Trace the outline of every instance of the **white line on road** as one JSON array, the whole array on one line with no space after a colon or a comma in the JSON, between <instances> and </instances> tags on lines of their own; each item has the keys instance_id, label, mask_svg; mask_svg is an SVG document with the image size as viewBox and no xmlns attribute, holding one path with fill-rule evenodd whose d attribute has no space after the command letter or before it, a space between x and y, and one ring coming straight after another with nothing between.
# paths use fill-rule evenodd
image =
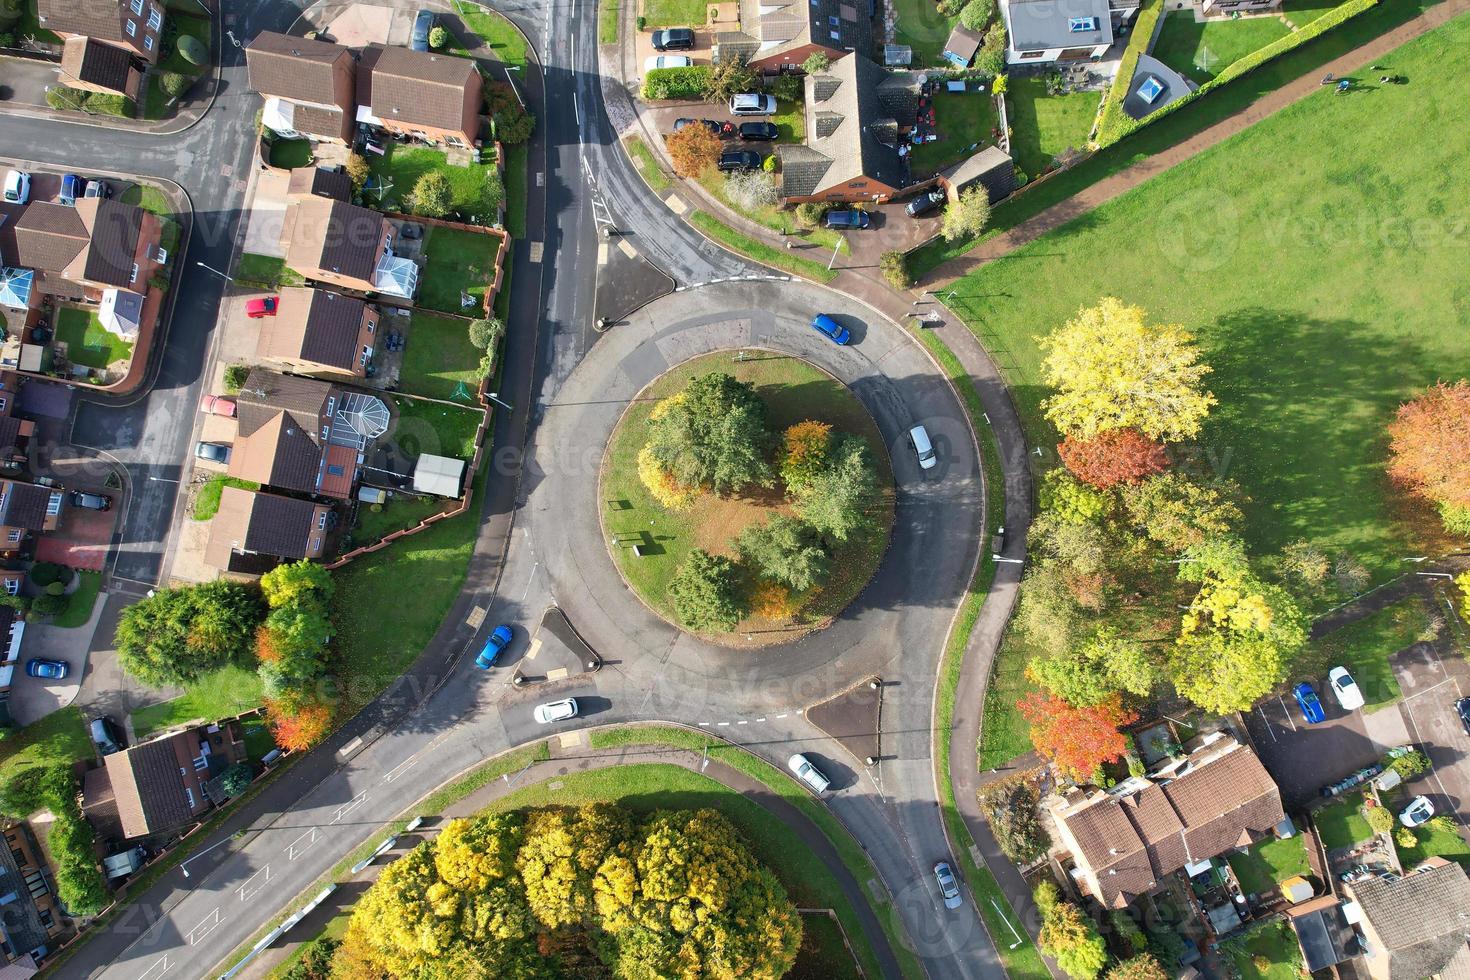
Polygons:
<instances>
[{"instance_id":1,"label":"white line on road","mask_svg":"<svg viewBox=\"0 0 1470 980\"><path fill-rule=\"evenodd\" d=\"M385 784L390 783L410 767L415 764L417 760L417 754L396 766L385 775L382 781Z\"/></svg>"},{"instance_id":2,"label":"white line on road","mask_svg":"<svg viewBox=\"0 0 1470 980\"><path fill-rule=\"evenodd\" d=\"M155 980L155 978L161 977L171 970L175 964L171 962L169 954L166 954L153 964L139 976L138 980Z\"/></svg>"},{"instance_id":3,"label":"white line on road","mask_svg":"<svg viewBox=\"0 0 1470 980\"><path fill-rule=\"evenodd\" d=\"M219 908L216 908L198 925L187 934L187 938L190 945L196 945L220 924Z\"/></svg>"},{"instance_id":4,"label":"white line on road","mask_svg":"<svg viewBox=\"0 0 1470 980\"><path fill-rule=\"evenodd\" d=\"M1423 733L1414 714L1413 708L1406 701L1403 706L1409 722L1414 730L1415 743L1424 744ZM1439 775L1439 771L1430 758L1430 773L1435 783L1439 788L1440 795L1448 802L1457 799L1448 793ZM1451 809L1450 813L1461 826L1466 826L1465 822L1456 810ZM1428 759L1428 753L1424 754Z\"/></svg>"},{"instance_id":5,"label":"white line on road","mask_svg":"<svg viewBox=\"0 0 1470 980\"><path fill-rule=\"evenodd\" d=\"M706 721L702 721L697 724L701 727L709 727L710 723Z\"/></svg>"},{"instance_id":6,"label":"white line on road","mask_svg":"<svg viewBox=\"0 0 1470 980\"><path fill-rule=\"evenodd\" d=\"M534 562L521 599L522 604L528 595L535 578L536 572L539 566L539 561Z\"/></svg>"},{"instance_id":7,"label":"white line on road","mask_svg":"<svg viewBox=\"0 0 1470 980\"><path fill-rule=\"evenodd\" d=\"M317 830L314 826L304 833L289 845L287 850L288 860L294 861L308 850L315 843L317 836Z\"/></svg>"},{"instance_id":8,"label":"white line on road","mask_svg":"<svg viewBox=\"0 0 1470 980\"><path fill-rule=\"evenodd\" d=\"M764 717L760 717L755 720L758 722L765 722L767 719Z\"/></svg>"},{"instance_id":9,"label":"white line on road","mask_svg":"<svg viewBox=\"0 0 1470 980\"><path fill-rule=\"evenodd\" d=\"M783 713L775 716L776 718L781 719L788 717L788 713Z\"/></svg>"},{"instance_id":10,"label":"white line on road","mask_svg":"<svg viewBox=\"0 0 1470 980\"><path fill-rule=\"evenodd\" d=\"M1280 741L1274 733L1274 729L1266 715L1263 709L1258 706L1256 710L1258 711L1268 732L1271 736L1274 743Z\"/></svg>"},{"instance_id":11,"label":"white line on road","mask_svg":"<svg viewBox=\"0 0 1470 980\"><path fill-rule=\"evenodd\" d=\"M748 720L741 720L736 723L739 725L745 725L749 723Z\"/></svg>"},{"instance_id":12,"label":"white line on road","mask_svg":"<svg viewBox=\"0 0 1470 980\"><path fill-rule=\"evenodd\" d=\"M727 722L721 722L717 723L719 727L728 727L731 723L726 721Z\"/></svg>"},{"instance_id":13,"label":"white line on road","mask_svg":"<svg viewBox=\"0 0 1470 980\"><path fill-rule=\"evenodd\" d=\"M1285 720L1290 725L1293 732L1298 731L1297 727L1286 704L1282 698L1278 695L1277 700L1281 706Z\"/></svg>"},{"instance_id":14,"label":"white line on road","mask_svg":"<svg viewBox=\"0 0 1470 980\"><path fill-rule=\"evenodd\" d=\"M1409 701L1427 694L1443 686L1456 683L1455 678L1449 677L1429 687L1419 691L1405 698L1405 702Z\"/></svg>"},{"instance_id":15,"label":"white line on road","mask_svg":"<svg viewBox=\"0 0 1470 980\"><path fill-rule=\"evenodd\" d=\"M237 888L237 893L242 903L247 901L261 890L270 880L270 865L268 864L254 874ZM250 886L258 877L263 879L252 888Z\"/></svg>"},{"instance_id":16,"label":"white line on road","mask_svg":"<svg viewBox=\"0 0 1470 980\"><path fill-rule=\"evenodd\" d=\"M336 809L334 818L330 822L330 824L335 824L363 802L364 802L367 794L366 789L358 794L350 801L341 805Z\"/></svg>"}]
</instances>

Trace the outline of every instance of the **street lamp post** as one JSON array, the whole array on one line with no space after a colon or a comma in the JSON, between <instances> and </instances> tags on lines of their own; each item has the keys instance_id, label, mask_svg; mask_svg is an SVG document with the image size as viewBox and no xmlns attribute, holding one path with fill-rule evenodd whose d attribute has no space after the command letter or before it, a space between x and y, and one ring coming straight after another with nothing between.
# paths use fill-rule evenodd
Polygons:
<instances>
[{"instance_id":1,"label":"street lamp post","mask_svg":"<svg viewBox=\"0 0 1470 980\"><path fill-rule=\"evenodd\" d=\"M515 412L512 405L500 399L497 392L487 392L486 397L497 405L501 406L508 411Z\"/></svg>"},{"instance_id":2,"label":"street lamp post","mask_svg":"<svg viewBox=\"0 0 1470 980\"><path fill-rule=\"evenodd\" d=\"M213 844L187 859L180 864L180 869L186 879L190 876L187 865L210 851L231 841L233 837L227 837Z\"/></svg>"},{"instance_id":3,"label":"street lamp post","mask_svg":"<svg viewBox=\"0 0 1470 980\"><path fill-rule=\"evenodd\" d=\"M834 266L840 248L845 241L845 236L839 234L830 260L827 268L830 272Z\"/></svg>"},{"instance_id":4,"label":"street lamp post","mask_svg":"<svg viewBox=\"0 0 1470 980\"><path fill-rule=\"evenodd\" d=\"M202 261L196 260L196 265L209 271L229 282L233 282L234 278L208 265Z\"/></svg>"}]
</instances>

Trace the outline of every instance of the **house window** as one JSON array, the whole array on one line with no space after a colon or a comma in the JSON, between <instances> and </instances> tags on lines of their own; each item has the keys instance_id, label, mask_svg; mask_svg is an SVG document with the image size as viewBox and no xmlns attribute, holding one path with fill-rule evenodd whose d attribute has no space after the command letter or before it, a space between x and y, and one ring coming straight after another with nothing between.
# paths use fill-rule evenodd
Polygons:
<instances>
[{"instance_id":1,"label":"house window","mask_svg":"<svg viewBox=\"0 0 1470 980\"><path fill-rule=\"evenodd\" d=\"M168 256L167 250L161 247L156 250L156 261L160 264L166 264Z\"/></svg>"},{"instance_id":2,"label":"house window","mask_svg":"<svg viewBox=\"0 0 1470 980\"><path fill-rule=\"evenodd\" d=\"M130 20L125 22L125 32L131 37L136 36L136 22Z\"/></svg>"},{"instance_id":3,"label":"house window","mask_svg":"<svg viewBox=\"0 0 1470 980\"><path fill-rule=\"evenodd\" d=\"M156 31L162 27L162 13L159 8L155 7L150 10L148 21L148 29Z\"/></svg>"},{"instance_id":4,"label":"house window","mask_svg":"<svg viewBox=\"0 0 1470 980\"><path fill-rule=\"evenodd\" d=\"M185 789L187 799L190 809L194 808L196 804L192 788L186 786Z\"/></svg>"},{"instance_id":5,"label":"house window","mask_svg":"<svg viewBox=\"0 0 1470 980\"><path fill-rule=\"evenodd\" d=\"M52 927L54 922L50 907L38 907L38 914L41 924L49 931Z\"/></svg>"},{"instance_id":6,"label":"house window","mask_svg":"<svg viewBox=\"0 0 1470 980\"><path fill-rule=\"evenodd\" d=\"M360 356L360 364L365 365L368 363L372 353L372 347L364 345L362 348Z\"/></svg>"},{"instance_id":7,"label":"house window","mask_svg":"<svg viewBox=\"0 0 1470 980\"><path fill-rule=\"evenodd\" d=\"M0 395L0 412L3 412L5 410L7 403L6 396Z\"/></svg>"},{"instance_id":8,"label":"house window","mask_svg":"<svg viewBox=\"0 0 1470 980\"><path fill-rule=\"evenodd\" d=\"M13 596L18 595L21 583L19 579L12 578L5 581L4 585L6 594Z\"/></svg>"},{"instance_id":9,"label":"house window","mask_svg":"<svg viewBox=\"0 0 1470 980\"><path fill-rule=\"evenodd\" d=\"M321 548L321 539L314 536L311 539L310 548L311 552L318 552Z\"/></svg>"},{"instance_id":10,"label":"house window","mask_svg":"<svg viewBox=\"0 0 1470 980\"><path fill-rule=\"evenodd\" d=\"M28 863L24 852L18 848L13 846L11 849L12 856L15 863L18 867L25 867Z\"/></svg>"},{"instance_id":11,"label":"house window","mask_svg":"<svg viewBox=\"0 0 1470 980\"><path fill-rule=\"evenodd\" d=\"M18 542L21 540L23 532L19 529L11 529L8 533L8 540L11 542Z\"/></svg>"},{"instance_id":12,"label":"house window","mask_svg":"<svg viewBox=\"0 0 1470 980\"><path fill-rule=\"evenodd\" d=\"M345 474L345 470L342 466L333 464L328 466L327 469L328 474L334 476L341 476Z\"/></svg>"},{"instance_id":13,"label":"house window","mask_svg":"<svg viewBox=\"0 0 1470 980\"><path fill-rule=\"evenodd\" d=\"M130 269L129 282L131 284L136 283L140 270L139 265L135 262Z\"/></svg>"},{"instance_id":14,"label":"house window","mask_svg":"<svg viewBox=\"0 0 1470 980\"><path fill-rule=\"evenodd\" d=\"M154 46L154 38L150 36L145 36L144 43L145 49L151 51Z\"/></svg>"},{"instance_id":15,"label":"house window","mask_svg":"<svg viewBox=\"0 0 1470 980\"><path fill-rule=\"evenodd\" d=\"M1045 53L1044 51L1028 51L1019 53L1019 59L1039 59L1043 57Z\"/></svg>"},{"instance_id":16,"label":"house window","mask_svg":"<svg viewBox=\"0 0 1470 980\"><path fill-rule=\"evenodd\" d=\"M327 513L324 512L318 516L317 527L320 530L324 530L326 526L328 517Z\"/></svg>"},{"instance_id":17,"label":"house window","mask_svg":"<svg viewBox=\"0 0 1470 980\"><path fill-rule=\"evenodd\" d=\"M204 755L196 756L192 761L193 768L196 772L207 768L208 762Z\"/></svg>"},{"instance_id":18,"label":"house window","mask_svg":"<svg viewBox=\"0 0 1470 980\"><path fill-rule=\"evenodd\" d=\"M367 331L371 334L375 332L376 322L374 321L369 321L367 327ZM3 399L0 399L0 411L4 411L4 406Z\"/></svg>"},{"instance_id":19,"label":"house window","mask_svg":"<svg viewBox=\"0 0 1470 980\"><path fill-rule=\"evenodd\" d=\"M1068 25L1069 32L1076 33L1089 32L1098 30L1098 19L1094 17L1081 17L1077 18L1069 18Z\"/></svg>"},{"instance_id":20,"label":"house window","mask_svg":"<svg viewBox=\"0 0 1470 980\"><path fill-rule=\"evenodd\" d=\"M321 430L321 437L324 442L329 438L329 426L324 425Z\"/></svg>"},{"instance_id":21,"label":"house window","mask_svg":"<svg viewBox=\"0 0 1470 980\"><path fill-rule=\"evenodd\" d=\"M130 0L130 8L135 15L142 15L145 0Z\"/></svg>"},{"instance_id":22,"label":"house window","mask_svg":"<svg viewBox=\"0 0 1470 980\"><path fill-rule=\"evenodd\" d=\"M335 405L335 396L329 396L327 400L326 410L325 414L329 417L333 414Z\"/></svg>"},{"instance_id":23,"label":"house window","mask_svg":"<svg viewBox=\"0 0 1470 980\"><path fill-rule=\"evenodd\" d=\"M828 20L829 22L829 26L835 28L840 25L840 19L836 16L829 16Z\"/></svg>"},{"instance_id":24,"label":"house window","mask_svg":"<svg viewBox=\"0 0 1470 980\"><path fill-rule=\"evenodd\" d=\"M43 875L39 870L33 869L24 874L24 881L33 900L49 893Z\"/></svg>"}]
</instances>

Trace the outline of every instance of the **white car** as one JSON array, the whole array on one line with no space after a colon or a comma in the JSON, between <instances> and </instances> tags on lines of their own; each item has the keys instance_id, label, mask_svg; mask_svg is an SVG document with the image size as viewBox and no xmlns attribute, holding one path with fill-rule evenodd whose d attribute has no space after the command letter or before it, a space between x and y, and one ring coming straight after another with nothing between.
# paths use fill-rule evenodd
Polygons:
<instances>
[{"instance_id":1,"label":"white car","mask_svg":"<svg viewBox=\"0 0 1470 980\"><path fill-rule=\"evenodd\" d=\"M1423 796L1418 796L1400 813L1399 820L1404 827L1411 828L1417 827L1429 821L1435 814L1434 806L1428 798Z\"/></svg>"},{"instance_id":2,"label":"white car","mask_svg":"<svg viewBox=\"0 0 1470 980\"><path fill-rule=\"evenodd\" d=\"M651 71L659 69L678 68L684 68L693 66L692 57L680 55L654 55L645 60L645 71Z\"/></svg>"},{"instance_id":3,"label":"white car","mask_svg":"<svg viewBox=\"0 0 1470 980\"><path fill-rule=\"evenodd\" d=\"M758 93L742 93L733 95L729 102L729 108L732 114L739 116L748 116L771 115L777 111L777 101L773 95Z\"/></svg>"},{"instance_id":4,"label":"white car","mask_svg":"<svg viewBox=\"0 0 1470 980\"><path fill-rule=\"evenodd\" d=\"M1352 711L1364 707L1365 699L1359 687L1347 669L1341 666L1336 666L1329 673L1329 680L1331 689L1336 699L1342 708L1347 711Z\"/></svg>"},{"instance_id":5,"label":"white car","mask_svg":"<svg viewBox=\"0 0 1470 980\"><path fill-rule=\"evenodd\" d=\"M908 432L908 442L916 455L920 466L924 469L929 469L937 466L937 456L927 431L923 425L916 425Z\"/></svg>"},{"instance_id":6,"label":"white car","mask_svg":"<svg viewBox=\"0 0 1470 980\"><path fill-rule=\"evenodd\" d=\"M27 203L29 199L31 186L31 178L28 172L16 170L9 170L6 176L3 193L4 201L8 203L19 204Z\"/></svg>"},{"instance_id":7,"label":"white car","mask_svg":"<svg viewBox=\"0 0 1470 980\"><path fill-rule=\"evenodd\" d=\"M804 783L819 794L827 791L830 785L828 778L822 773L803 755L798 753L791 756L788 762L788 768Z\"/></svg>"},{"instance_id":8,"label":"white car","mask_svg":"<svg viewBox=\"0 0 1470 980\"><path fill-rule=\"evenodd\" d=\"M533 716L538 723L545 724L550 724L570 719L578 715L578 704L574 697L539 705L533 710Z\"/></svg>"}]
</instances>

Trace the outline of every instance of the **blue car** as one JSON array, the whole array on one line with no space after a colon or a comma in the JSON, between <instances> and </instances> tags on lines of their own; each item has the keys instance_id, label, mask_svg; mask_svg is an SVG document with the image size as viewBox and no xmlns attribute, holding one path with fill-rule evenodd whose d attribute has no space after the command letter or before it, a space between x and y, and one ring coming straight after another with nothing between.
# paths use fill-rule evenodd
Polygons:
<instances>
[{"instance_id":1,"label":"blue car","mask_svg":"<svg viewBox=\"0 0 1470 980\"><path fill-rule=\"evenodd\" d=\"M84 183L80 177L74 174L65 174L62 179L61 187L58 196L58 202L67 206L75 206L75 200L83 194Z\"/></svg>"},{"instance_id":2,"label":"blue car","mask_svg":"<svg viewBox=\"0 0 1470 980\"><path fill-rule=\"evenodd\" d=\"M55 660L36 658L28 661L26 665L26 672L29 676L47 679L58 680L65 679L69 673L69 666L66 662Z\"/></svg>"},{"instance_id":3,"label":"blue car","mask_svg":"<svg viewBox=\"0 0 1470 980\"><path fill-rule=\"evenodd\" d=\"M1310 683L1302 682L1294 688L1293 693L1305 719L1308 724L1316 724L1325 721L1325 714L1318 695Z\"/></svg>"},{"instance_id":4,"label":"blue car","mask_svg":"<svg viewBox=\"0 0 1470 980\"><path fill-rule=\"evenodd\" d=\"M488 638L484 646L476 658L475 665L480 669L488 669L494 665L501 654L511 642L513 635L511 628L503 624L496 627Z\"/></svg>"},{"instance_id":5,"label":"blue car","mask_svg":"<svg viewBox=\"0 0 1470 980\"><path fill-rule=\"evenodd\" d=\"M850 331L831 317L825 314L816 314L811 323L812 328L830 339L839 345L847 345L850 340Z\"/></svg>"},{"instance_id":6,"label":"blue car","mask_svg":"<svg viewBox=\"0 0 1470 980\"><path fill-rule=\"evenodd\" d=\"M411 50L425 52L429 51L429 35L435 24L435 15L429 10L419 10L416 15L412 28L409 46Z\"/></svg>"}]
</instances>

